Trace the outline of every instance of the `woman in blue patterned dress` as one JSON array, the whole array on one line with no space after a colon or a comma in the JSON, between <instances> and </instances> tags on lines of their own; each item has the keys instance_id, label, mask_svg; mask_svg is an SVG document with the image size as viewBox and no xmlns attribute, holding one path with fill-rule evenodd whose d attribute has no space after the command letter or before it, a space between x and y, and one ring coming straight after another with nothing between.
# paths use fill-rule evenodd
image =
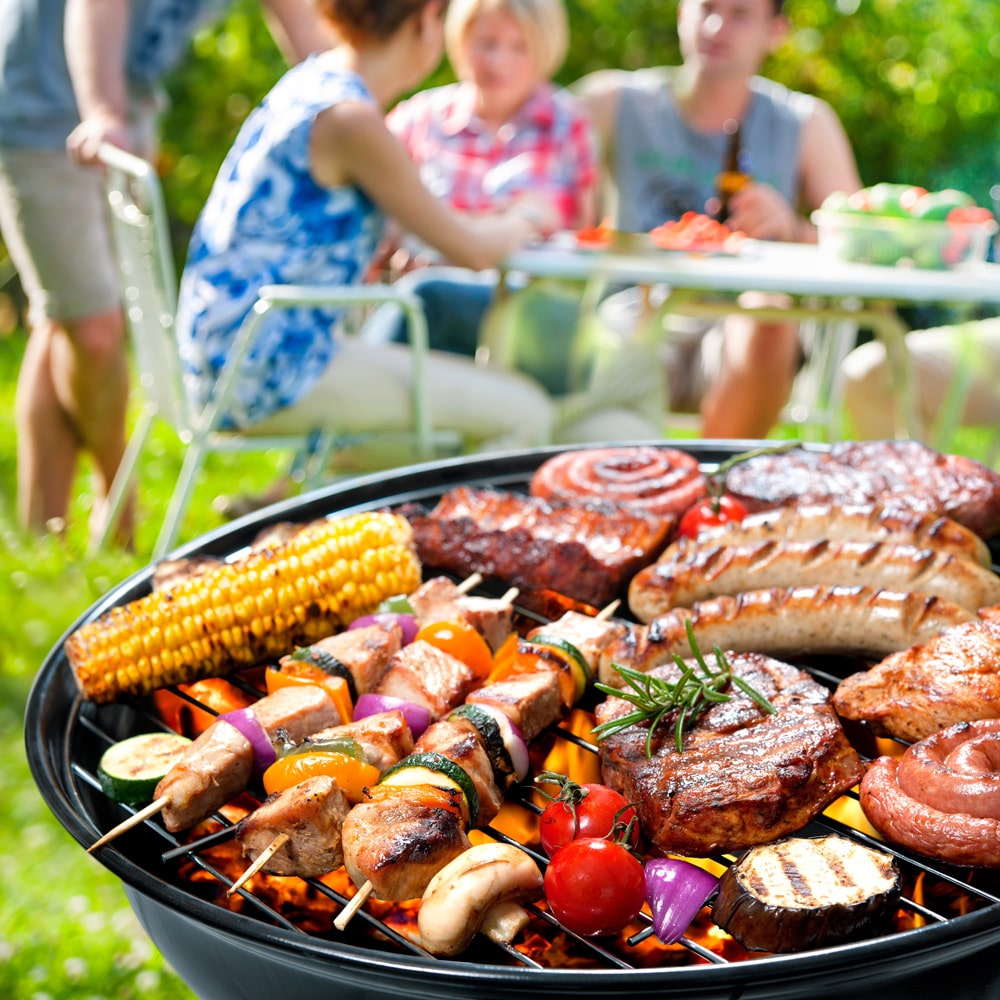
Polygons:
<instances>
[{"instance_id":1,"label":"woman in blue patterned dress","mask_svg":"<svg viewBox=\"0 0 1000 1000\"><path fill-rule=\"evenodd\" d=\"M344 41L289 71L250 115L225 160L194 232L181 284L178 322L188 390L200 404L209 399L239 329L263 285L276 283L345 285L362 282L388 215L458 264L478 269L493 266L516 247L557 225L553 210L540 199L525 197L495 217L470 219L447 208L425 188L404 149L384 125L384 107L422 81L441 59L444 0L318 0L317 7ZM232 395L226 423L250 433L277 433L329 426L350 434L411 424L412 356L405 345L375 345L337 336L337 309L300 308L268 315ZM480 369L469 359L432 352L425 370L433 425L462 430L469 447L481 450L542 444L549 439L552 407L541 387L519 375Z\"/></svg>"}]
</instances>

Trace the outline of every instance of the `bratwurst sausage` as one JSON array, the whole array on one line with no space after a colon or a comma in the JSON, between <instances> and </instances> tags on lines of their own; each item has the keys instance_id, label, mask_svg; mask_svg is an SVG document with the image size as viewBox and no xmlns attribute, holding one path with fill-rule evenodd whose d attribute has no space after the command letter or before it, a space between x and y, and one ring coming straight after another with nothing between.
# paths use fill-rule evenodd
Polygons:
<instances>
[{"instance_id":1,"label":"bratwurst sausage","mask_svg":"<svg viewBox=\"0 0 1000 1000\"><path fill-rule=\"evenodd\" d=\"M702 529L696 538L700 544L735 545L767 540L803 541L821 539L880 541L912 545L948 552L986 567L991 565L992 559L988 546L978 535L951 518L930 512L920 512L874 503L843 506L826 503L816 503L751 513L742 520Z\"/></svg>"},{"instance_id":2,"label":"bratwurst sausage","mask_svg":"<svg viewBox=\"0 0 1000 1000\"><path fill-rule=\"evenodd\" d=\"M734 596L722 596L694 603L690 608L675 608L655 618L646 625L634 627L604 648L598 668L601 682L620 687L623 681L613 665L616 661L643 672L673 659L674 653L684 658L692 655L685 629L689 619L699 648L706 653L716 646L728 652L759 652L780 658L822 653L881 657L925 641L951 626L976 618L973 612L936 597L858 586L804 586L743 592Z\"/></svg>"},{"instance_id":3,"label":"bratwurst sausage","mask_svg":"<svg viewBox=\"0 0 1000 1000\"><path fill-rule=\"evenodd\" d=\"M959 723L910 746L902 756L897 769L897 781L902 791L909 796L934 808L949 813L962 813L977 817L1000 820L1000 718Z\"/></svg>"},{"instance_id":4,"label":"bratwurst sausage","mask_svg":"<svg viewBox=\"0 0 1000 1000\"><path fill-rule=\"evenodd\" d=\"M852 586L876 586L893 590L938 596L973 611L981 607L1000 603L1000 578L989 569L954 555L909 545L899 545L886 542L767 540L743 545L721 546L681 540L672 544L659 562L638 572L629 586L629 605L638 619L646 622L674 607L683 607L708 598L750 590L820 584Z\"/></svg>"},{"instance_id":5,"label":"bratwurst sausage","mask_svg":"<svg viewBox=\"0 0 1000 1000\"><path fill-rule=\"evenodd\" d=\"M887 840L923 855L958 865L980 867L1000 867L1000 820L946 812L911 798L901 789L897 778L898 762L892 757L878 757L869 767L859 787L860 803L866 816L872 824Z\"/></svg>"}]
</instances>

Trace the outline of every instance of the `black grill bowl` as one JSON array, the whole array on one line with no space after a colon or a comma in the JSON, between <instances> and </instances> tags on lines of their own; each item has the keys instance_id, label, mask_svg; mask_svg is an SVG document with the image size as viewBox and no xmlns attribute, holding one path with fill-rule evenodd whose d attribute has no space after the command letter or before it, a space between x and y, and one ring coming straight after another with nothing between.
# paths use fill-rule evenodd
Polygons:
<instances>
[{"instance_id":1,"label":"black grill bowl","mask_svg":"<svg viewBox=\"0 0 1000 1000\"><path fill-rule=\"evenodd\" d=\"M344 941L316 937L245 912L237 914L205 900L175 876L175 865L162 860L169 843L147 823L94 853L98 860L121 879L128 899L156 946L191 989L201 998L262 998L314 995L362 998L439 997L474 998L582 997L763 998L875 997L884 1000L936 997L975 1000L1000 999L1000 969L995 958L1000 937L1000 908L996 883L973 912L932 922L921 928L833 948L721 964L652 969L540 969L466 960L436 960L346 935ZM34 780L57 821L85 848L123 816L96 788L92 776L107 738L119 739L148 727L130 705L97 706L80 702L61 639L42 665L29 697L25 725L27 755ZM176 555L230 555L244 548L261 529L282 520L305 520L335 512L387 506L410 501L431 502L452 486L464 483L523 490L532 472L554 448L412 466L394 473L352 480L267 509L184 546ZM68 629L67 634L112 607L138 598L150 590L151 566L114 588ZM710 465L734 454L735 445L672 442Z\"/></svg>"}]
</instances>

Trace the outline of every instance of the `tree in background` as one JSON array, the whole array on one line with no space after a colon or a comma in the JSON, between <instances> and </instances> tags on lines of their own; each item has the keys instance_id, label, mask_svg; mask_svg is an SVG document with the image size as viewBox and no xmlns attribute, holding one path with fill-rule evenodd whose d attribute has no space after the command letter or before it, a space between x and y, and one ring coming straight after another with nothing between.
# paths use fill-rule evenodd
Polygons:
<instances>
[{"instance_id":1,"label":"tree in background","mask_svg":"<svg viewBox=\"0 0 1000 1000\"><path fill-rule=\"evenodd\" d=\"M965 0L788 0L784 5L794 27L788 42L766 68L769 75L792 87L819 95L835 108L853 140L864 184L885 180L935 187L955 186L970 191L980 204L990 205L990 187L1000 182L1000 93L994 84L1000 59L1000 5ZM162 170L181 252L223 157L245 116L286 68L261 20L258 0L237 0L225 20L195 36L193 55L168 83L173 105L164 122ZM626 68L677 63L676 0L568 0L573 44L558 79L566 84L595 69L612 66ZM449 67L443 65L430 84L452 79Z\"/></svg>"}]
</instances>

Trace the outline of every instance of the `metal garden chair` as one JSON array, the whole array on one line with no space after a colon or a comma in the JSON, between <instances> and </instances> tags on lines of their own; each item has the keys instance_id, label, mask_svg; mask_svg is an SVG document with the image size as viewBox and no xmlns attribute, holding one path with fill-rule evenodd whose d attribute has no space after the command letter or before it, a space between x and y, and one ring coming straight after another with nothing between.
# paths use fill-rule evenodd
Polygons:
<instances>
[{"instance_id":1,"label":"metal garden chair","mask_svg":"<svg viewBox=\"0 0 1000 1000\"><path fill-rule=\"evenodd\" d=\"M361 308L393 301L408 314L414 378L412 430L414 460L431 458L435 444L445 438L451 446L458 434L432 433L424 381L424 361L427 350L427 326L420 299L385 285L337 286L270 285L261 288L257 301L239 333L231 357L220 376L213 399L201 410L194 407L183 390L181 365L175 331L178 284L161 184L150 162L106 144L101 147L112 226L119 263L122 296L142 402L137 421L108 498L108 514L103 532L92 544L102 547L113 531L136 475L139 459L157 417L172 427L185 448L182 466L154 547L153 558L160 558L175 543L200 469L209 453L291 450L306 489L328 479L327 463L334 448L347 441L355 444L357 436L341 436L334 427L318 427L300 435L260 436L219 428L220 420L239 369L265 316L273 310L302 305L339 305Z\"/></svg>"}]
</instances>

